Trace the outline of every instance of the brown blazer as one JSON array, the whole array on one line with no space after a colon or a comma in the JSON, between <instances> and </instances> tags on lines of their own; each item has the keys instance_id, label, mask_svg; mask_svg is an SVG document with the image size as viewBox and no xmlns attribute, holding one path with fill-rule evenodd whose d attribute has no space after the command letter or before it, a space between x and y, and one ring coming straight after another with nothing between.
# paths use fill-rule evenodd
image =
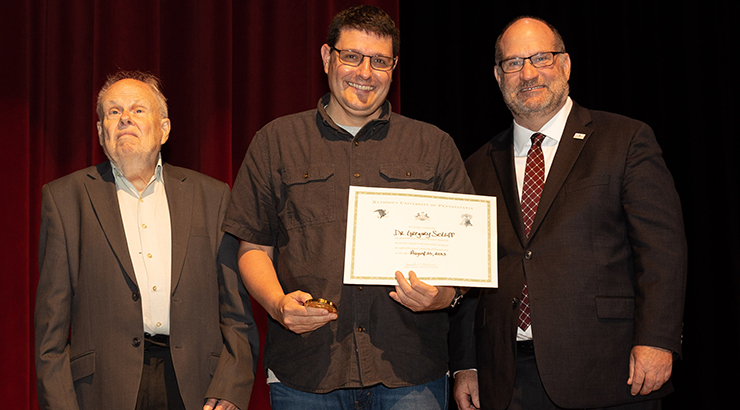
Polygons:
<instances>
[{"instance_id":1,"label":"brown blazer","mask_svg":"<svg viewBox=\"0 0 740 410\"><path fill-rule=\"evenodd\" d=\"M627 386L629 355L633 345L648 345L666 348L680 354L686 274L686 246L680 202L652 130L645 124L619 115L587 110L574 104L546 182L529 238L525 237L514 171L512 128L498 135L469 158L465 163L477 194L496 196L498 200L498 232L499 288L481 290L477 305L468 301L464 309L475 309L475 359L464 349L470 339L458 334L456 357L466 356L454 367L477 366L481 400L484 409L503 409L509 404L514 384L518 301L526 275L528 286L536 358L544 387L554 402L561 407L602 407L643 400L644 396L632 397ZM666 395L673 387L668 385L646 397L652 399Z\"/></svg>"},{"instance_id":2,"label":"brown blazer","mask_svg":"<svg viewBox=\"0 0 740 410\"><path fill-rule=\"evenodd\" d=\"M40 274L35 313L37 387L40 407L46 409L134 409L143 363L143 336L141 302L118 205L114 179L109 161L71 174L45 185L42 190L42 218L39 251ZM242 409L247 409L251 392L259 343L247 293L238 276L237 259L238 240L220 229L230 194L228 185L194 171L165 164L163 172L170 211L172 234L171 354L184 404L189 409L202 409L205 397L214 397L231 401Z\"/></svg>"}]
</instances>

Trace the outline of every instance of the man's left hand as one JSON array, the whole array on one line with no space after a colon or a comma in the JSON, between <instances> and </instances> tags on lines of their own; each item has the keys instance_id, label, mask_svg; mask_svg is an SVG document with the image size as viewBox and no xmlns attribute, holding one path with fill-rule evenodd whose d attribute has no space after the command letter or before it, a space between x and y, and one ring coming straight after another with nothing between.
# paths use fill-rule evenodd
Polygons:
<instances>
[{"instance_id":1,"label":"man's left hand","mask_svg":"<svg viewBox=\"0 0 740 410\"><path fill-rule=\"evenodd\" d=\"M203 405L203 410L240 410L237 406L226 400L221 400L214 398L209 398L204 406Z\"/></svg>"},{"instance_id":2,"label":"man's left hand","mask_svg":"<svg viewBox=\"0 0 740 410\"><path fill-rule=\"evenodd\" d=\"M663 384L667 382L671 376L673 360L673 355L671 351L665 349L649 346L638 345L633 347L630 356L628 385L631 385L631 394L634 396L638 394L646 395L661 388Z\"/></svg>"},{"instance_id":3,"label":"man's left hand","mask_svg":"<svg viewBox=\"0 0 740 410\"><path fill-rule=\"evenodd\" d=\"M397 271L395 275L398 282L394 292L390 292L389 296L397 302L405 306L415 312L437 310L449 307L455 294L454 288L449 286L443 286L437 287L429 285L419 280L413 271L409 271L409 281L406 280L401 272Z\"/></svg>"}]
</instances>

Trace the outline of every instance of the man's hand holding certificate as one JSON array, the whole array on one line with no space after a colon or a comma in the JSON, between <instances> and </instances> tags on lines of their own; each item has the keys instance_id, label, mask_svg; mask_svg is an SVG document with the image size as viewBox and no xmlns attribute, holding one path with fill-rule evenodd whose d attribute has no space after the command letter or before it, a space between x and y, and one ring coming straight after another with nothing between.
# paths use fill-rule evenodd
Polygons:
<instances>
[{"instance_id":1,"label":"man's hand holding certificate","mask_svg":"<svg viewBox=\"0 0 740 410\"><path fill-rule=\"evenodd\" d=\"M440 286L497 287L496 224L495 197L402 189L355 187L350 188L344 283L359 284L401 285L394 298L405 296L408 285L415 290L424 293L423 285ZM401 272L406 278L396 278L396 272ZM419 298L419 294L409 293Z\"/></svg>"},{"instance_id":2,"label":"man's hand holding certificate","mask_svg":"<svg viewBox=\"0 0 740 410\"><path fill-rule=\"evenodd\" d=\"M389 296L399 303L416 312L423 311L437 310L449 307L456 296L456 291L453 287L447 286L433 286L420 281L413 271L408 272L408 282L400 271L396 271L395 276L398 283L395 287L395 291L390 292Z\"/></svg>"}]
</instances>

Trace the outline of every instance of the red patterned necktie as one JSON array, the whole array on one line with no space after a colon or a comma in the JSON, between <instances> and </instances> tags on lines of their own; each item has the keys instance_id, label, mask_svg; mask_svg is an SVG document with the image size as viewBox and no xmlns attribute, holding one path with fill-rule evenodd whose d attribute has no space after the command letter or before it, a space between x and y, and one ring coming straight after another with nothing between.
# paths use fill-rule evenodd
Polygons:
<instances>
[{"instance_id":1,"label":"red patterned necktie","mask_svg":"<svg viewBox=\"0 0 740 410\"><path fill-rule=\"evenodd\" d=\"M536 133L531 136L532 141L532 145L528 152L527 157L523 184L521 204L524 227L526 236L529 237L533 221L535 217L545 180L545 169L544 156L542 151L541 144L546 135ZM525 281L521 296L519 320L519 326L522 330L526 330L531 324L527 285Z\"/></svg>"}]
</instances>

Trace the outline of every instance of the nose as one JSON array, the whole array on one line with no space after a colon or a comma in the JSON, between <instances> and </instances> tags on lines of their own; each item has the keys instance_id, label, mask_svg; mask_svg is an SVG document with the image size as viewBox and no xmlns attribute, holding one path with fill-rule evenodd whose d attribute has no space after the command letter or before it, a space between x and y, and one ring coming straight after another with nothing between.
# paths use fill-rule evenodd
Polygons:
<instances>
[{"instance_id":1,"label":"nose","mask_svg":"<svg viewBox=\"0 0 740 410\"><path fill-rule=\"evenodd\" d=\"M526 59L523 67L520 73L520 79L527 81L537 77L539 73L538 69L534 67L529 59Z\"/></svg>"},{"instance_id":2,"label":"nose","mask_svg":"<svg viewBox=\"0 0 740 410\"><path fill-rule=\"evenodd\" d=\"M119 128L121 128L131 124L133 122L131 121L130 112L126 109L124 109L121 114L119 121Z\"/></svg>"},{"instance_id":3,"label":"nose","mask_svg":"<svg viewBox=\"0 0 740 410\"><path fill-rule=\"evenodd\" d=\"M372 68L370 62L370 58L372 58L368 56L364 56L362 61L358 67L357 65L357 74L362 77L364 78L368 78L372 76Z\"/></svg>"}]
</instances>

